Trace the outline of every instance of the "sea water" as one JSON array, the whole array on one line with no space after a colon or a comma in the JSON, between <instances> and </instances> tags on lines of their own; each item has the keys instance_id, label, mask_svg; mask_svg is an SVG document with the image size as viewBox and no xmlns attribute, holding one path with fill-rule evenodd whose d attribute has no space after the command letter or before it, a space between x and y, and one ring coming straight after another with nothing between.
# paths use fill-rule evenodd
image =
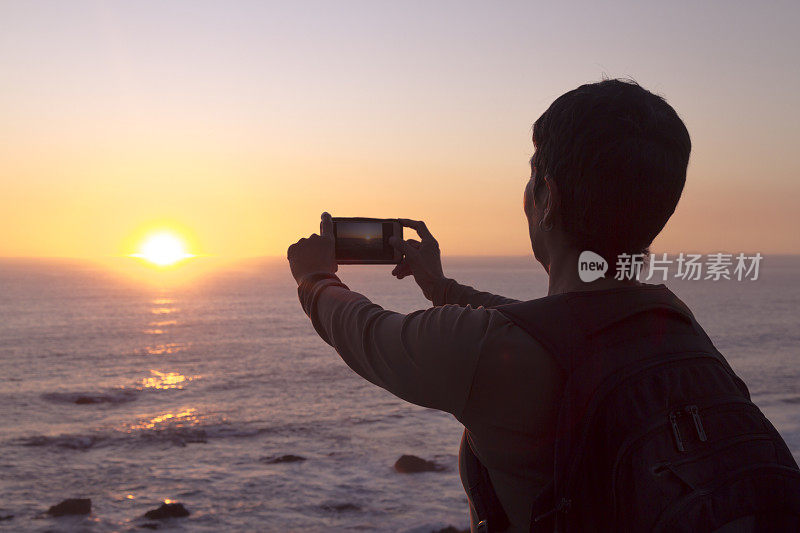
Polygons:
<instances>
[{"instance_id":1,"label":"sea water","mask_svg":"<svg viewBox=\"0 0 800 533\"><path fill-rule=\"evenodd\" d=\"M161 530L210 531L324 531L347 530L429 532L450 525L467 528L469 511L457 471L457 453L462 427L451 415L406 403L357 376L317 335L298 304L296 288L284 259L249 261L225 267L185 283L146 284L94 263L52 260L0 260L0 519L0 529L19 531L133 531L150 522L141 516L165 501L181 501L192 515L163 522ZM754 400L782 433L796 457L800 457L800 330L798 326L800 257L766 256L757 281L666 281L667 285L686 302L751 391ZM545 295L548 279L531 258L446 258L446 275L479 288L523 300ZM404 313L429 306L410 277L398 282L384 266L349 267L339 270L344 283L388 309ZM68 497L92 498L92 515L51 519L42 513L50 506ZM445 465L445 471L410 474L395 473L393 463L403 454L413 454ZM303 461L270 463L270 459L288 454L304 457Z\"/></svg>"}]
</instances>

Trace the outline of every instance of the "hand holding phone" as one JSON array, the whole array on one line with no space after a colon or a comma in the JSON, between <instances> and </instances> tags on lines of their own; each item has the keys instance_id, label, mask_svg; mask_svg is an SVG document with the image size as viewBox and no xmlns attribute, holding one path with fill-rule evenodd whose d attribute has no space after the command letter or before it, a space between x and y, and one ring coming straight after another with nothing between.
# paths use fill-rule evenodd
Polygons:
<instances>
[{"instance_id":1,"label":"hand holding phone","mask_svg":"<svg viewBox=\"0 0 800 533\"><path fill-rule=\"evenodd\" d=\"M400 280L411 274L427 299L433 301L434 288L445 279L442 266L439 245L423 221L404 219L399 219L400 224L404 227L408 227L416 231L421 240L410 239L406 240L400 239L391 239L390 243L403 254L402 261L393 269L392 274Z\"/></svg>"},{"instance_id":2,"label":"hand holding phone","mask_svg":"<svg viewBox=\"0 0 800 533\"><path fill-rule=\"evenodd\" d=\"M339 269L335 259L332 221L329 213L323 213L321 219L320 234L314 234L306 238L302 238L288 248L287 256L292 274L299 285L307 275L319 273L334 273Z\"/></svg>"}]
</instances>

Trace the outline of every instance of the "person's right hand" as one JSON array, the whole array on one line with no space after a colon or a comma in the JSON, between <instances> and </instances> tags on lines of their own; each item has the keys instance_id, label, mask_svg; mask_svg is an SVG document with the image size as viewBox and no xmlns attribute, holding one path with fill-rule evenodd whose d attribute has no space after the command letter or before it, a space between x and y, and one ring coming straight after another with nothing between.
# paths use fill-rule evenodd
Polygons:
<instances>
[{"instance_id":1,"label":"person's right hand","mask_svg":"<svg viewBox=\"0 0 800 533\"><path fill-rule=\"evenodd\" d=\"M412 275L427 299L431 300L433 296L433 290L436 284L444 278L440 255L440 251L438 243L426 226L424 222L407 219L399 219L400 225L415 229L421 240L409 239L405 240L391 237L389 243L404 254L403 258L391 273L399 279Z\"/></svg>"}]
</instances>

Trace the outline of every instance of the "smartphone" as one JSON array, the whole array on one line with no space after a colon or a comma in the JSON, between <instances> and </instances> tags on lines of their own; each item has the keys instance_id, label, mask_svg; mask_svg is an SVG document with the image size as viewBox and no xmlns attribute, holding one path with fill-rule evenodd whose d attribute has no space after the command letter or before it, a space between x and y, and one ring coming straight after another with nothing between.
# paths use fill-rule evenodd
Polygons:
<instances>
[{"instance_id":1,"label":"smartphone","mask_svg":"<svg viewBox=\"0 0 800 533\"><path fill-rule=\"evenodd\" d=\"M389 244L389 238L394 236L402 240L402 227L397 219L386 219L355 217L332 217L335 242L335 257L337 264L396 264L400 262L403 254Z\"/></svg>"}]
</instances>

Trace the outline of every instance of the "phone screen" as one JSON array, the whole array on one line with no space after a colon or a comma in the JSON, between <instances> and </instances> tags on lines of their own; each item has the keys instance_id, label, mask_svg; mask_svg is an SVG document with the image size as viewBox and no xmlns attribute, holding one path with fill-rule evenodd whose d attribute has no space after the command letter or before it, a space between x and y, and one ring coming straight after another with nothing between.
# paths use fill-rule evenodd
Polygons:
<instances>
[{"instance_id":1,"label":"phone screen","mask_svg":"<svg viewBox=\"0 0 800 533\"><path fill-rule=\"evenodd\" d=\"M397 252L389 243L388 239L396 232L397 222L389 220L373 219L334 219L334 231L337 262L362 263L393 263L399 260Z\"/></svg>"}]
</instances>

